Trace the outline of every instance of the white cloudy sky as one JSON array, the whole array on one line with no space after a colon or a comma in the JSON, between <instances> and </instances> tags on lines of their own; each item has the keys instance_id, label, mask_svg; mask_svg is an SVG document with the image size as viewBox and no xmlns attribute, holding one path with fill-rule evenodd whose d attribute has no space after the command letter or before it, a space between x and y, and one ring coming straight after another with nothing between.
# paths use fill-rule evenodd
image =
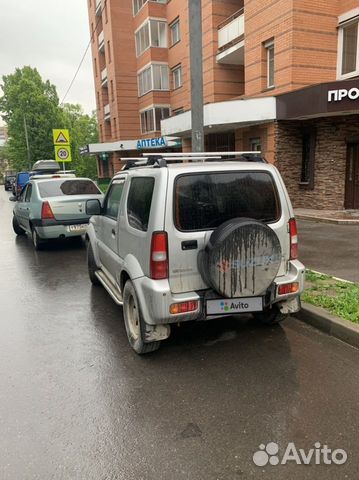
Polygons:
<instances>
[{"instance_id":1,"label":"white cloudy sky","mask_svg":"<svg viewBox=\"0 0 359 480\"><path fill-rule=\"evenodd\" d=\"M48 80L56 86L60 101L64 95L89 42L89 27L87 9L87 0L0 0L0 84L2 76L13 72L15 68L27 65L37 68L43 78ZM92 71L91 54L89 50L75 82L67 97L66 102L77 103L81 104L86 112L90 113L95 107L95 97Z\"/></svg>"}]
</instances>

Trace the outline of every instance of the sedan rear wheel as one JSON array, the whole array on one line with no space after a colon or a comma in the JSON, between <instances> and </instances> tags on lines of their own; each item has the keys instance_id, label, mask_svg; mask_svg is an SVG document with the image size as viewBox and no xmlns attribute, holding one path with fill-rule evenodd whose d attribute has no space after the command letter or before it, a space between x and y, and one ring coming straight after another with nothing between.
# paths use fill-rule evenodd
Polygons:
<instances>
[{"instance_id":1,"label":"sedan rear wheel","mask_svg":"<svg viewBox=\"0 0 359 480\"><path fill-rule=\"evenodd\" d=\"M38 234L35 228L33 226L31 232L31 233L33 245L34 245L35 250L39 250L43 247L44 243L44 242Z\"/></svg>"}]
</instances>

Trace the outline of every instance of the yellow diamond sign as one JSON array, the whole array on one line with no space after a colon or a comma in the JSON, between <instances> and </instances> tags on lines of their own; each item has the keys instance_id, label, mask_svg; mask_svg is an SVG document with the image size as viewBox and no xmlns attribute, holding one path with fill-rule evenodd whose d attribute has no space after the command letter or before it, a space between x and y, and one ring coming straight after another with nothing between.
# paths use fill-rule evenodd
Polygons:
<instances>
[{"instance_id":1,"label":"yellow diamond sign","mask_svg":"<svg viewBox=\"0 0 359 480\"><path fill-rule=\"evenodd\" d=\"M53 141L54 145L69 145L70 143L69 129L53 129Z\"/></svg>"},{"instance_id":2,"label":"yellow diamond sign","mask_svg":"<svg viewBox=\"0 0 359 480\"><path fill-rule=\"evenodd\" d=\"M68 145L56 145L55 148L55 160L58 162L70 162L72 161L71 152L71 147Z\"/></svg>"}]
</instances>

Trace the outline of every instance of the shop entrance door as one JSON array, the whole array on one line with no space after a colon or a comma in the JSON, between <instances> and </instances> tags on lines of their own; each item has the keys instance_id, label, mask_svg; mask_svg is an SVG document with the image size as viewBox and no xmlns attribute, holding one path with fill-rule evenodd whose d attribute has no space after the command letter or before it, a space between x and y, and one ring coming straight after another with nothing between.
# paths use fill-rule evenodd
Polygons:
<instances>
[{"instance_id":1,"label":"shop entrance door","mask_svg":"<svg viewBox=\"0 0 359 480\"><path fill-rule=\"evenodd\" d=\"M346 174L345 197L345 209L359 209L359 143L348 143L347 146L347 161Z\"/></svg>"}]
</instances>

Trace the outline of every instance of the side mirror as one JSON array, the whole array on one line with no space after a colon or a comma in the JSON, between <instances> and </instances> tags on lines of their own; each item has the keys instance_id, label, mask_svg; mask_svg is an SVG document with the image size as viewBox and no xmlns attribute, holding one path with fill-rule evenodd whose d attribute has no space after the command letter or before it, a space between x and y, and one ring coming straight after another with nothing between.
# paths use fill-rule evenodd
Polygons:
<instances>
[{"instance_id":1,"label":"side mirror","mask_svg":"<svg viewBox=\"0 0 359 480\"><path fill-rule=\"evenodd\" d=\"M13 196L11 197L9 197L9 201L14 202L18 201L17 200L17 197Z\"/></svg>"},{"instance_id":2,"label":"side mirror","mask_svg":"<svg viewBox=\"0 0 359 480\"><path fill-rule=\"evenodd\" d=\"M100 215L101 213L101 204L99 200L97 199L86 200L86 214L91 216L94 215Z\"/></svg>"}]
</instances>

